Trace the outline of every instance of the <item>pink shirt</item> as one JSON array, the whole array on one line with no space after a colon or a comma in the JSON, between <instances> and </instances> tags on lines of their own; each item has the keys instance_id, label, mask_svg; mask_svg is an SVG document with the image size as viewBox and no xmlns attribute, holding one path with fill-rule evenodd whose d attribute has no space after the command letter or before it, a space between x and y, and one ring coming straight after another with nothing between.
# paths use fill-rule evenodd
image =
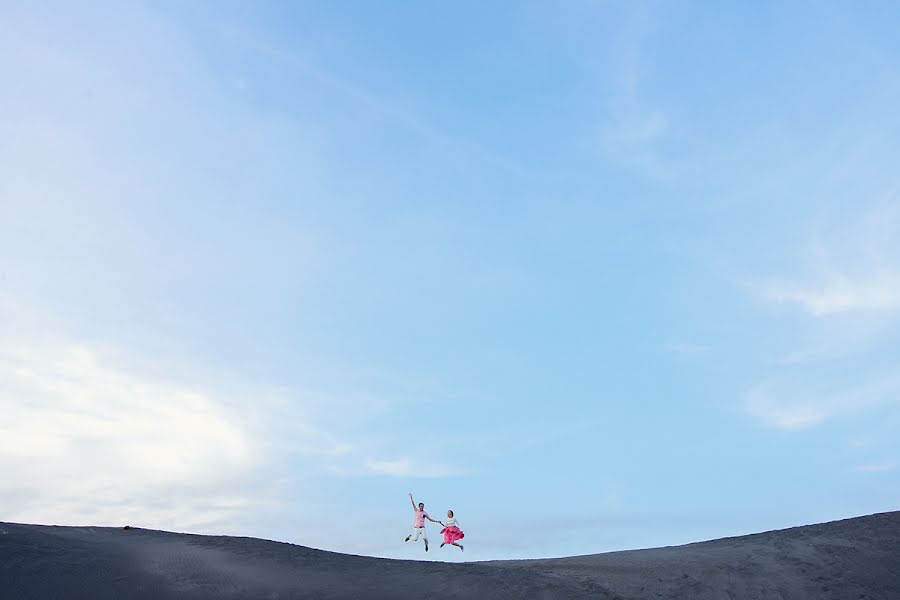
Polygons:
<instances>
[{"instance_id":1,"label":"pink shirt","mask_svg":"<svg viewBox=\"0 0 900 600\"><path fill-rule=\"evenodd\" d=\"M424 520L426 517L430 519L430 515L429 515L423 510L415 509L414 527L424 527Z\"/></svg>"}]
</instances>

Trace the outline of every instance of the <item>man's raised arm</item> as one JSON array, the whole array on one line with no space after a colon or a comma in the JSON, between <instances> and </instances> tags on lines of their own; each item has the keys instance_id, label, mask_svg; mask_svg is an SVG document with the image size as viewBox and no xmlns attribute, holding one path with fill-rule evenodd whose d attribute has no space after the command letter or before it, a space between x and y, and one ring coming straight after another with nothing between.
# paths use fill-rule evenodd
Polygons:
<instances>
[{"instance_id":1,"label":"man's raised arm","mask_svg":"<svg viewBox=\"0 0 900 600\"><path fill-rule=\"evenodd\" d=\"M412 493L409 493L409 497L414 511L416 510L416 506L413 498Z\"/></svg>"}]
</instances>

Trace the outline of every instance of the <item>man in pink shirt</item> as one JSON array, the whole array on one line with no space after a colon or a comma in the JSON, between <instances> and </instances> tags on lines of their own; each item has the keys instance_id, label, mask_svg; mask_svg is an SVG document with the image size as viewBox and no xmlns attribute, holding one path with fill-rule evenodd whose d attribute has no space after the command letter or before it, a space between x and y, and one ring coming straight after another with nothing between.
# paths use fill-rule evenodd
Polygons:
<instances>
[{"instance_id":1,"label":"man in pink shirt","mask_svg":"<svg viewBox=\"0 0 900 600\"><path fill-rule=\"evenodd\" d=\"M411 492L409 497L413 507L414 513L413 533L407 537L404 542L413 541L417 541L421 537L424 539L425 551L428 552L428 540L424 520L427 519L435 523L441 523L431 518L425 510L425 504L420 502L417 507L414 501Z\"/></svg>"}]
</instances>

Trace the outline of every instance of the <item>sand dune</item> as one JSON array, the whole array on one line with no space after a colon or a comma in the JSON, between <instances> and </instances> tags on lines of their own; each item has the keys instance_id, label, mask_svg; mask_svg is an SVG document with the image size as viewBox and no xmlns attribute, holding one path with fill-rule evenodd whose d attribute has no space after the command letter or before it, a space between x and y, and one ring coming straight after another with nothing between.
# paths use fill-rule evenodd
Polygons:
<instances>
[{"instance_id":1,"label":"sand dune","mask_svg":"<svg viewBox=\"0 0 900 600\"><path fill-rule=\"evenodd\" d=\"M149 530L94 527L64 527L0 523L0 599L187 599L206 600L238 598L283 599L379 598L390 599L423 598L531 598L544 599L581 598L800 599L804 598L853 600L900 599L900 511L821 524L673 547L552 559L456 564L392 560L339 554L288 544L250 538L180 534Z\"/></svg>"}]
</instances>

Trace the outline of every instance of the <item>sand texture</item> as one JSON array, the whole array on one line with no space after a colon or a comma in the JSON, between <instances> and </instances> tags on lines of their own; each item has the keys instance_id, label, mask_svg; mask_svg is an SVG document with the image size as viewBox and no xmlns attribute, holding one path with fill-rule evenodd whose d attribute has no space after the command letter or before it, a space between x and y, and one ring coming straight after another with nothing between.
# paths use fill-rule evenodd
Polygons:
<instances>
[{"instance_id":1,"label":"sand texture","mask_svg":"<svg viewBox=\"0 0 900 600\"><path fill-rule=\"evenodd\" d=\"M47 526L0 523L0 598L22 600L230 599L234 598L287 599L381 598L385 599L446 598L624 599L663 598L708 599L820 599L865 600L900 598L900 511L821 524L673 547L609 553L567 558L458 564L392 560L339 554L252 538L189 535L141 529Z\"/></svg>"}]
</instances>

